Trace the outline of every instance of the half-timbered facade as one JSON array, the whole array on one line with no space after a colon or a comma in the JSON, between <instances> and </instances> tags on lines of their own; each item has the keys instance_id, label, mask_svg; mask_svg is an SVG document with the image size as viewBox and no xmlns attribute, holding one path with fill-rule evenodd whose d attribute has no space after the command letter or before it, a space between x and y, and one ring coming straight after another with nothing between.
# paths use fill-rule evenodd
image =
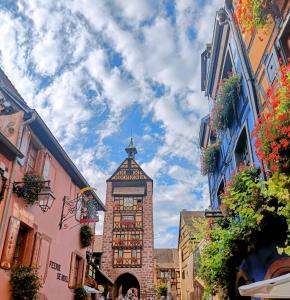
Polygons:
<instances>
[{"instance_id":1,"label":"half-timbered facade","mask_svg":"<svg viewBox=\"0 0 290 300\"><path fill-rule=\"evenodd\" d=\"M125 295L129 293L138 293L138 296L144 299L153 295L153 219L152 203L153 181L146 174L137 163L134 158L137 151L131 138L130 144L126 149L128 156L121 164L114 174L107 181L106 210L104 225L103 252L101 267L115 282L112 296L115 300L121 294Z\"/></svg>"}]
</instances>

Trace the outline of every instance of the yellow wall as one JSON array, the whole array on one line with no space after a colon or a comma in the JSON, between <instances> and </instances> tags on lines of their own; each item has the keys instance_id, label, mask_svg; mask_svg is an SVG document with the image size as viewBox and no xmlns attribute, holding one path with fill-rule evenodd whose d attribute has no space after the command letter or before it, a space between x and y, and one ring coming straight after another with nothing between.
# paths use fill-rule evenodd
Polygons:
<instances>
[{"instance_id":1,"label":"yellow wall","mask_svg":"<svg viewBox=\"0 0 290 300\"><path fill-rule=\"evenodd\" d=\"M189 230L185 224L184 223L183 219L181 219L180 229L180 238L178 248L179 253L180 269L180 280L181 296L181 300L188 300L190 299L190 295L193 291L193 261L192 248L189 234ZM183 251L184 255L182 257L182 253ZM184 275L185 278L183 278L183 273Z\"/></svg>"}]
</instances>

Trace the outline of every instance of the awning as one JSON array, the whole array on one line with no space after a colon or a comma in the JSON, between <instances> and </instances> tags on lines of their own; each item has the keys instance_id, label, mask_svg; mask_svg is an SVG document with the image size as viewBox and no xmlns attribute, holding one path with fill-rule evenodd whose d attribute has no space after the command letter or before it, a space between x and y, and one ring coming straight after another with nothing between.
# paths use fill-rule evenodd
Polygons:
<instances>
[{"instance_id":1,"label":"awning","mask_svg":"<svg viewBox=\"0 0 290 300\"><path fill-rule=\"evenodd\" d=\"M86 285L84 285L84 287L85 291L89 294L97 294L102 293L96 289Z\"/></svg>"},{"instance_id":2,"label":"awning","mask_svg":"<svg viewBox=\"0 0 290 300\"><path fill-rule=\"evenodd\" d=\"M115 187L113 190L113 195L144 195L145 193L145 187L141 186L143 187Z\"/></svg>"},{"instance_id":3,"label":"awning","mask_svg":"<svg viewBox=\"0 0 290 300\"><path fill-rule=\"evenodd\" d=\"M257 282L239 287L239 291L241 296L247 296L263 298L270 298L289 299L290 297L290 273L283 275L275 278Z\"/></svg>"}]
</instances>

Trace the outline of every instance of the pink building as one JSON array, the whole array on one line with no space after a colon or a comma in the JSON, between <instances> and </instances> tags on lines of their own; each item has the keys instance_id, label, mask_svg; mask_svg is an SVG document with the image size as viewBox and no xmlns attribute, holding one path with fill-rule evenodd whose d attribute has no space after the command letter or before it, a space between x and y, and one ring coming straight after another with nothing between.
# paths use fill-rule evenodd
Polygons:
<instances>
[{"instance_id":1,"label":"pink building","mask_svg":"<svg viewBox=\"0 0 290 300\"><path fill-rule=\"evenodd\" d=\"M83 223L87 223L94 232L94 223L97 218L96 211L104 211L104 206L94 191L90 190L80 195L80 190L88 186L88 183L73 163L35 110L30 109L0 68L0 258L0 288L1 300L10 299L11 287L9 282L11 270L14 266L20 265L35 266L42 281L42 287L39 294L38 299L73 299L73 289L78 286L82 286L85 280L86 254L92 250L91 246L83 247L80 241L80 229ZM32 185L41 187L40 193L36 193L36 200L31 195L31 180L37 180ZM29 174L25 181L25 174ZM27 203L35 201L33 205ZM85 207L84 203L91 203Z\"/></svg>"}]
</instances>

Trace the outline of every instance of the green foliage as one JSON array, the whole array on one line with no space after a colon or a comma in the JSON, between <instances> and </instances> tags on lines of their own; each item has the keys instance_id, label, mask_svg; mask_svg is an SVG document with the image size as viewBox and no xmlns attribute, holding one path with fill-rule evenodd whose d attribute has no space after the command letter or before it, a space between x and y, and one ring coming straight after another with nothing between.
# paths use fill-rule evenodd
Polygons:
<instances>
[{"instance_id":1,"label":"green foliage","mask_svg":"<svg viewBox=\"0 0 290 300\"><path fill-rule=\"evenodd\" d=\"M202 150L201 157L201 174L204 175L211 174L215 172L217 168L217 163L219 152L219 144L217 143L215 143L208 146L208 147Z\"/></svg>"},{"instance_id":2,"label":"green foliage","mask_svg":"<svg viewBox=\"0 0 290 300\"><path fill-rule=\"evenodd\" d=\"M281 174L276 177L272 178L262 186L261 180L259 178L259 170L253 167L243 167L237 174L232 177L232 181L227 184L225 191L222 197L223 209L225 216L214 224L210 225L206 234L208 240L202 251L199 266L198 274L206 283L206 293L216 294L221 289L226 300L228 296L231 300L235 298L235 275L237 270L243 259L250 254L255 252L260 246L267 245L274 243L284 248L288 246L287 233L289 237L289 202L286 201L284 196L287 189L289 195L289 178Z\"/></svg>"},{"instance_id":3,"label":"green foliage","mask_svg":"<svg viewBox=\"0 0 290 300\"><path fill-rule=\"evenodd\" d=\"M194 243L198 243L202 241L204 238L206 234L208 225L208 220L204 217L194 217L192 220L192 226L190 232L192 236L193 238L194 236Z\"/></svg>"},{"instance_id":4,"label":"green foliage","mask_svg":"<svg viewBox=\"0 0 290 300\"><path fill-rule=\"evenodd\" d=\"M92 242L93 234L91 227L88 225L82 225L81 229L80 230L80 241L83 248L86 247L90 246L91 242Z\"/></svg>"},{"instance_id":5,"label":"green foliage","mask_svg":"<svg viewBox=\"0 0 290 300\"><path fill-rule=\"evenodd\" d=\"M44 186L44 184L43 180L40 176L34 175L30 175L26 174L23 178L23 184L20 188L20 186L16 186L14 189L18 197L23 197L27 204L31 205L35 204L36 201L37 203L39 193L40 193Z\"/></svg>"},{"instance_id":6,"label":"green foliage","mask_svg":"<svg viewBox=\"0 0 290 300\"><path fill-rule=\"evenodd\" d=\"M155 289L155 293L156 291L157 295L162 296L166 296L167 294L167 285L163 283L159 283Z\"/></svg>"},{"instance_id":7,"label":"green foliage","mask_svg":"<svg viewBox=\"0 0 290 300\"><path fill-rule=\"evenodd\" d=\"M10 282L12 289L12 299L17 300L31 300L36 299L36 296L38 291L41 286L41 282L36 270L31 267L25 266L17 266L11 271Z\"/></svg>"},{"instance_id":8,"label":"green foliage","mask_svg":"<svg viewBox=\"0 0 290 300\"><path fill-rule=\"evenodd\" d=\"M224 131L230 127L234 113L234 107L239 97L241 90L241 76L238 74L230 75L230 76L222 82L219 88L217 97L214 103L211 113L211 118L212 128L216 131Z\"/></svg>"},{"instance_id":9,"label":"green foliage","mask_svg":"<svg viewBox=\"0 0 290 300\"><path fill-rule=\"evenodd\" d=\"M74 289L74 299L77 300L85 300L87 295L87 294L86 290L82 287L78 287Z\"/></svg>"},{"instance_id":10,"label":"green foliage","mask_svg":"<svg viewBox=\"0 0 290 300\"><path fill-rule=\"evenodd\" d=\"M285 218L288 225L288 236L287 240L283 246L278 248L280 253L284 252L286 254L290 256L290 245L287 243L290 239L290 176L283 173L276 172L266 181L263 189L262 190L262 194L269 199L275 199L278 201L278 205L277 214Z\"/></svg>"}]
</instances>

